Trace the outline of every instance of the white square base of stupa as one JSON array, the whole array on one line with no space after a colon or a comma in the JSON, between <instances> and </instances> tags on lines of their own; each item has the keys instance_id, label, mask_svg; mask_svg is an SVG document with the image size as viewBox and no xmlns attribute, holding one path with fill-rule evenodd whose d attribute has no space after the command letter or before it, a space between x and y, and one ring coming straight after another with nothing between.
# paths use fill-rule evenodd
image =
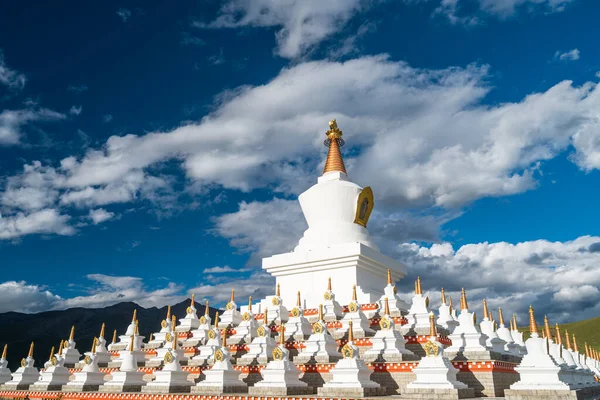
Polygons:
<instances>
[{"instance_id":1,"label":"white square base of stupa","mask_svg":"<svg viewBox=\"0 0 600 400\"><path fill-rule=\"evenodd\" d=\"M384 289L387 284L387 270L391 270L392 279L395 283L406 275L406 267L397 261L361 243L354 242L304 251L297 251L276 255L263 259L262 268L276 278L276 283L280 285L280 291L284 306L291 310L296 305L297 291L301 290L302 306L306 309L317 308L323 301L323 295L327 288L328 278L331 278L333 292L337 301L342 305L346 305L351 301L353 284L357 286L357 299L360 304L368 304L377 302L384 293Z\"/></svg>"}]
</instances>

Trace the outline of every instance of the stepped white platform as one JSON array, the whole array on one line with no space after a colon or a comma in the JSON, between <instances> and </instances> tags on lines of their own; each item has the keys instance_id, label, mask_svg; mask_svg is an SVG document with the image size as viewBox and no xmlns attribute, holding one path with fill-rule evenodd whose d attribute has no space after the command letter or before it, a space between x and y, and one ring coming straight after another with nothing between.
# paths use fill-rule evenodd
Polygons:
<instances>
[{"instance_id":1,"label":"stepped white platform","mask_svg":"<svg viewBox=\"0 0 600 400\"><path fill-rule=\"evenodd\" d=\"M247 385L240 380L240 372L234 369L231 360L231 356L228 350L226 342L226 335L223 336L222 346L215 351L214 358L214 363L211 369L204 371L205 379L197 383L192 389L192 393L200 394L217 395L228 393L244 393L248 391Z\"/></svg>"},{"instance_id":2,"label":"stepped white platform","mask_svg":"<svg viewBox=\"0 0 600 400\"><path fill-rule=\"evenodd\" d=\"M40 376L38 369L34 367L35 361L33 357L34 343L31 343L28 357L21 360L21 367L16 370L12 375L12 379L4 384L2 388L6 390L26 390L33 384L39 380Z\"/></svg>"},{"instance_id":3,"label":"stepped white platform","mask_svg":"<svg viewBox=\"0 0 600 400\"><path fill-rule=\"evenodd\" d=\"M67 392L79 392L98 391L100 386L104 384L105 373L100 371L94 348L92 349L91 354L86 356L83 361L84 365L81 371L73 373L74 379L62 386L62 391Z\"/></svg>"}]
</instances>

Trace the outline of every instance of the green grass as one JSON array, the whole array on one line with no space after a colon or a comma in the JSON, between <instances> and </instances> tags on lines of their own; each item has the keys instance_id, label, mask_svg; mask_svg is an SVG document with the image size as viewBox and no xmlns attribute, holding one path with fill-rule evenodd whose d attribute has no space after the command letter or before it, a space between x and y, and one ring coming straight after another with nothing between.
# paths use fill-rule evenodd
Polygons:
<instances>
[{"instance_id":1,"label":"green grass","mask_svg":"<svg viewBox=\"0 0 600 400\"><path fill-rule=\"evenodd\" d=\"M600 317L590 319L571 323L569 323L560 325L561 332L563 337L563 345L565 342L565 329L569 334L572 340L572 335L575 334L577 341L579 352L584 354L585 350L584 342L600 351ZM522 326L518 329L524 332L524 339L529 338L529 326L525 327ZM539 332L543 329L543 319L537 318ZM555 327L551 323L551 332L553 336L555 333Z\"/></svg>"}]
</instances>

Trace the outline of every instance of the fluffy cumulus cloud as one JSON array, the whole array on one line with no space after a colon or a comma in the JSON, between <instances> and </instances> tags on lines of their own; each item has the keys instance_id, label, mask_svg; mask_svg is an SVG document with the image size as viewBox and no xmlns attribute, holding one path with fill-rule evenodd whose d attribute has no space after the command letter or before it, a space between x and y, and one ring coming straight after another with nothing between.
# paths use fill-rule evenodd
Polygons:
<instances>
[{"instance_id":1,"label":"fluffy cumulus cloud","mask_svg":"<svg viewBox=\"0 0 600 400\"><path fill-rule=\"evenodd\" d=\"M22 135L22 127L31 122L36 121L53 121L65 119L65 115L45 108L41 108L39 109L5 110L0 113L0 145L13 145L19 143L20 138Z\"/></svg>"},{"instance_id":2,"label":"fluffy cumulus cloud","mask_svg":"<svg viewBox=\"0 0 600 400\"><path fill-rule=\"evenodd\" d=\"M115 213L106 211L105 209L100 208L98 209L90 210L88 217L92 222L95 225L102 223L111 219L115 217Z\"/></svg>"},{"instance_id":3,"label":"fluffy cumulus cloud","mask_svg":"<svg viewBox=\"0 0 600 400\"><path fill-rule=\"evenodd\" d=\"M25 235L38 234L47 234L70 235L75 234L75 229L68 224L69 216L65 215L61 215L59 211L55 209L45 209L26 214L21 212L7 217L0 216L0 240L5 239L15 239Z\"/></svg>"},{"instance_id":4,"label":"fluffy cumulus cloud","mask_svg":"<svg viewBox=\"0 0 600 400\"><path fill-rule=\"evenodd\" d=\"M26 312L32 312L45 311L54 307L62 298L52 293L45 288L37 285L30 285L23 281L8 281L0 284L0 313L9 311Z\"/></svg>"},{"instance_id":5,"label":"fluffy cumulus cloud","mask_svg":"<svg viewBox=\"0 0 600 400\"><path fill-rule=\"evenodd\" d=\"M555 53L554 57L556 60L567 61L575 61L580 59L580 51L576 48L569 51L563 52L557 50Z\"/></svg>"}]
</instances>

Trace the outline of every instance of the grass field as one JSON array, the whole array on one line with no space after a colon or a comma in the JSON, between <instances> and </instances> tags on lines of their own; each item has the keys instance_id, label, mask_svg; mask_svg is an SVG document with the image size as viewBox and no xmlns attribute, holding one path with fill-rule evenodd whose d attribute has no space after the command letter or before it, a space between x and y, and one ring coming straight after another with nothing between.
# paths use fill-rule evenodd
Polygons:
<instances>
[{"instance_id":1,"label":"grass field","mask_svg":"<svg viewBox=\"0 0 600 400\"><path fill-rule=\"evenodd\" d=\"M566 329L571 337L575 334L577 341L579 352L583 354L585 351L584 342L600 351L600 317L590 319L566 324L559 325L563 336L563 345L565 342L564 334ZM524 327L520 325L519 330L524 331L524 339L529 337L529 326ZM543 329L543 319L539 318L536 318L538 325L538 329ZM554 336L555 333L554 326L551 322L551 331Z\"/></svg>"}]
</instances>

